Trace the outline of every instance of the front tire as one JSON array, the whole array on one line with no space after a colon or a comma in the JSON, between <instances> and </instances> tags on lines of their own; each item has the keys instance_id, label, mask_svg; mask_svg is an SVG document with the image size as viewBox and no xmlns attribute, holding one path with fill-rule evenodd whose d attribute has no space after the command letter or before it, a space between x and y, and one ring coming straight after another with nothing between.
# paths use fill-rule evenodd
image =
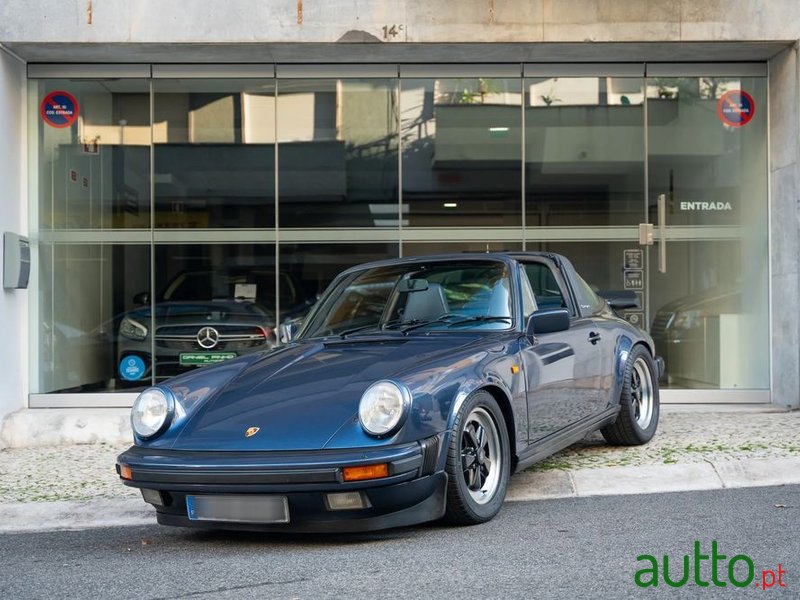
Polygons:
<instances>
[{"instance_id":1,"label":"front tire","mask_svg":"<svg viewBox=\"0 0 800 600\"><path fill-rule=\"evenodd\" d=\"M446 466L448 481L445 519L453 524L470 525L486 522L494 517L499 511L505 498L510 474L510 459L509 438L502 413L494 397L486 391L478 391L467 398L458 413L449 445Z\"/></svg>"},{"instance_id":2,"label":"front tire","mask_svg":"<svg viewBox=\"0 0 800 600\"><path fill-rule=\"evenodd\" d=\"M656 430L660 412L659 389L655 363L649 351L643 345L637 345L630 351L625 371L620 401L621 409L614 423L601 429L602 436L611 444L631 446L645 444L652 438Z\"/></svg>"}]
</instances>

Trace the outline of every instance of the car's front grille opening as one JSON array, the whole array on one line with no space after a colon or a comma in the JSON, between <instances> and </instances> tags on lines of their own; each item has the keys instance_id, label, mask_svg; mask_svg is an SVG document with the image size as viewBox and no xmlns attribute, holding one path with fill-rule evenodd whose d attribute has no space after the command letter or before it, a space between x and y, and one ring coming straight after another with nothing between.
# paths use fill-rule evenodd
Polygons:
<instances>
[{"instance_id":1,"label":"car's front grille opening","mask_svg":"<svg viewBox=\"0 0 800 600\"><path fill-rule=\"evenodd\" d=\"M422 446L423 460L421 475L429 475L435 472L437 461L439 456L440 442L439 436L434 436L420 441L420 445Z\"/></svg>"}]
</instances>

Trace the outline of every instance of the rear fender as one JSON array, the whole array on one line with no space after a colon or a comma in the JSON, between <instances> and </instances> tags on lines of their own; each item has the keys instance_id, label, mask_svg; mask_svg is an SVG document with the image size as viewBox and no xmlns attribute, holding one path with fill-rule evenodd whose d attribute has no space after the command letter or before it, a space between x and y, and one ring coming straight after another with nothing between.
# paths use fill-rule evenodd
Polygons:
<instances>
[{"instance_id":1,"label":"rear fender","mask_svg":"<svg viewBox=\"0 0 800 600\"><path fill-rule=\"evenodd\" d=\"M629 354L634 345L634 341L626 335L622 335L618 338L615 350L615 381L612 392L611 399L611 405L618 405L620 400L622 388L624 380L625 371Z\"/></svg>"}]
</instances>

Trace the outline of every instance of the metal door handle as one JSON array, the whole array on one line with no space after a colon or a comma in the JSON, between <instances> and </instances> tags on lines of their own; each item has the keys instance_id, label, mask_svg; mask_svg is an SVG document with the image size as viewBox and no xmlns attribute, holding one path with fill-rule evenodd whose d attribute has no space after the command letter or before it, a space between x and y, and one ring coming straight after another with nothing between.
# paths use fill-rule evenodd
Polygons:
<instances>
[{"instance_id":1,"label":"metal door handle","mask_svg":"<svg viewBox=\"0 0 800 600\"><path fill-rule=\"evenodd\" d=\"M589 340L594 346L601 338L600 333L596 332L590 332L589 335Z\"/></svg>"},{"instance_id":2,"label":"metal door handle","mask_svg":"<svg viewBox=\"0 0 800 600\"><path fill-rule=\"evenodd\" d=\"M666 262L666 194L659 194L657 206L658 212L659 247L659 272L666 273L667 269Z\"/></svg>"}]
</instances>

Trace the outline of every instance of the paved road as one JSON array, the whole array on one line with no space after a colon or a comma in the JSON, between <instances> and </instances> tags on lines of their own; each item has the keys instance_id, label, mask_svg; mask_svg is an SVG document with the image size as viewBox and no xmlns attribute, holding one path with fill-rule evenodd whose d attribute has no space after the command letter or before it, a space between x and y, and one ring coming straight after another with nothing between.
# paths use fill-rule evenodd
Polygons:
<instances>
[{"instance_id":1,"label":"paved road","mask_svg":"<svg viewBox=\"0 0 800 600\"><path fill-rule=\"evenodd\" d=\"M351 598L625 598L646 594L633 583L639 554L670 555L681 576L683 554L691 553L694 540L702 541L701 553L709 553L713 539L729 560L736 554L747 554L755 564L756 577L748 590L711 587L700 589L693 583L676 590L663 585L647 591L649 596L714 598L731 596L800 597L800 486L651 495L584 498L506 504L498 518L483 526L464 528L428 526L371 535L291 537L287 536L198 532L152 526L34 534L0 535L0 598L309 598L328 597ZM763 569L776 569L782 563L784 589L754 589ZM747 563L739 560L733 573L740 581L746 577ZM710 560L701 566L702 579L710 580ZM722 562L720 580L727 581L727 560Z\"/></svg>"}]
</instances>

